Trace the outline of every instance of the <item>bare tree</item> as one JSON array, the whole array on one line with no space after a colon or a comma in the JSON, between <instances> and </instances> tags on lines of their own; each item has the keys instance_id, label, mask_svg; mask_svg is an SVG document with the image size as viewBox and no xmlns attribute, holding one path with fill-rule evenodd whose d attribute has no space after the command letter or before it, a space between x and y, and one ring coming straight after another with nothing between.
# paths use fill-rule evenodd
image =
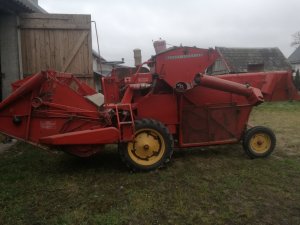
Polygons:
<instances>
[{"instance_id":1,"label":"bare tree","mask_svg":"<svg viewBox=\"0 0 300 225\"><path fill-rule=\"evenodd\" d=\"M300 31L297 32L292 35L293 40L291 44L291 46L296 46L296 47L300 46Z\"/></svg>"}]
</instances>

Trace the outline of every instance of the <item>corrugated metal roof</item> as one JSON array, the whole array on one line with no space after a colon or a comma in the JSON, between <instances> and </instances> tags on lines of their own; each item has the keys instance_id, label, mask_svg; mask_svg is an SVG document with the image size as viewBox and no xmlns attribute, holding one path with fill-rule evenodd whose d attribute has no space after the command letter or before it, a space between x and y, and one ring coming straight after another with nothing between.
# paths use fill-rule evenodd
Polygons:
<instances>
[{"instance_id":1,"label":"corrugated metal roof","mask_svg":"<svg viewBox=\"0 0 300 225\"><path fill-rule=\"evenodd\" d=\"M21 4L25 7L31 10L33 11L31 12L42 13L47 13L46 11L37 4L37 1L27 0L11 0L17 4Z\"/></svg>"},{"instance_id":2,"label":"corrugated metal roof","mask_svg":"<svg viewBox=\"0 0 300 225\"><path fill-rule=\"evenodd\" d=\"M300 63L300 46L289 56L288 60L290 63L295 64Z\"/></svg>"},{"instance_id":3,"label":"corrugated metal roof","mask_svg":"<svg viewBox=\"0 0 300 225\"><path fill-rule=\"evenodd\" d=\"M230 73L238 73L247 72L249 65L258 65L260 64L264 66L264 71L288 70L292 68L291 67L287 60L281 51L277 48L234 48L216 47L216 49L225 61L227 66Z\"/></svg>"},{"instance_id":4,"label":"corrugated metal roof","mask_svg":"<svg viewBox=\"0 0 300 225\"><path fill-rule=\"evenodd\" d=\"M22 13L47 13L46 11L37 4L37 1L31 0L0 0L0 11L5 12L17 14Z\"/></svg>"},{"instance_id":5,"label":"corrugated metal roof","mask_svg":"<svg viewBox=\"0 0 300 225\"><path fill-rule=\"evenodd\" d=\"M100 57L99 53L97 52L93 49L92 52L93 56L99 59ZM102 62L106 62L106 61L101 55L101 60Z\"/></svg>"}]
</instances>

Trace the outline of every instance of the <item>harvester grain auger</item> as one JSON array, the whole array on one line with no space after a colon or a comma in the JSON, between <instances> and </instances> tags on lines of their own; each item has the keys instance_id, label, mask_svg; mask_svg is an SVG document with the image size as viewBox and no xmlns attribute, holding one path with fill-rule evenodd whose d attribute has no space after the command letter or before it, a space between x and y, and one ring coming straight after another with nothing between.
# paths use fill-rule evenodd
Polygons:
<instances>
[{"instance_id":1,"label":"harvester grain auger","mask_svg":"<svg viewBox=\"0 0 300 225\"><path fill-rule=\"evenodd\" d=\"M70 74L48 71L41 72L15 83L13 93L0 104L0 131L5 134L42 147L61 149L66 152L81 157L87 157L98 153L105 144L118 143L120 155L125 163L133 170L149 171L160 167L170 160L173 152L173 148L181 148L228 144L242 142L244 150L251 158L266 157L275 149L275 136L271 130L260 126L247 129L248 118L253 107L263 102L263 96L261 90L250 86L219 78L201 74L202 69L197 62L197 56L201 54L197 48L185 48L183 52L180 48L157 55L147 62L151 69L149 73L141 73L137 72L121 80L115 74L102 80L103 96Z\"/></svg>"}]
</instances>

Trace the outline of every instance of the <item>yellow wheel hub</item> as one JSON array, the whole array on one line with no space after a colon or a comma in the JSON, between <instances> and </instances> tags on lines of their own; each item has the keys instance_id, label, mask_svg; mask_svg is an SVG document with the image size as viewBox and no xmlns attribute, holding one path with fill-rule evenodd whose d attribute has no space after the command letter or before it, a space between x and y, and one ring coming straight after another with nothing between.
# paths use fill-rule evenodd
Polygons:
<instances>
[{"instance_id":1,"label":"yellow wheel hub","mask_svg":"<svg viewBox=\"0 0 300 225\"><path fill-rule=\"evenodd\" d=\"M162 158L164 154L166 149L165 142L161 134L155 130L153 129L141 129L136 132L135 135L133 142L129 142L127 146L127 150L130 157L134 162L141 165L146 166L152 165L158 162Z\"/></svg>"},{"instance_id":2,"label":"yellow wheel hub","mask_svg":"<svg viewBox=\"0 0 300 225\"><path fill-rule=\"evenodd\" d=\"M268 151L270 149L271 145L271 139L269 135L265 133L257 133L251 138L250 142L250 146L253 151L257 153L264 153Z\"/></svg>"}]
</instances>

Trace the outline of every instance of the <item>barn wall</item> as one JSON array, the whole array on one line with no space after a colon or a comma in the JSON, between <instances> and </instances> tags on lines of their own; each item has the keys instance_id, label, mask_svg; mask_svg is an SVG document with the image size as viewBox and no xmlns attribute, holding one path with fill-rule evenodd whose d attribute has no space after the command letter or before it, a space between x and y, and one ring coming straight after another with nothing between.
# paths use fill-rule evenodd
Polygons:
<instances>
[{"instance_id":1,"label":"barn wall","mask_svg":"<svg viewBox=\"0 0 300 225\"><path fill-rule=\"evenodd\" d=\"M91 29L91 15L51 14L41 14L35 13L33 14L25 14L20 16L21 30L22 54L22 63L24 76L36 73L42 70L46 70L48 69L72 73L79 78L85 81L92 86L94 86L92 58Z\"/></svg>"}]
</instances>

